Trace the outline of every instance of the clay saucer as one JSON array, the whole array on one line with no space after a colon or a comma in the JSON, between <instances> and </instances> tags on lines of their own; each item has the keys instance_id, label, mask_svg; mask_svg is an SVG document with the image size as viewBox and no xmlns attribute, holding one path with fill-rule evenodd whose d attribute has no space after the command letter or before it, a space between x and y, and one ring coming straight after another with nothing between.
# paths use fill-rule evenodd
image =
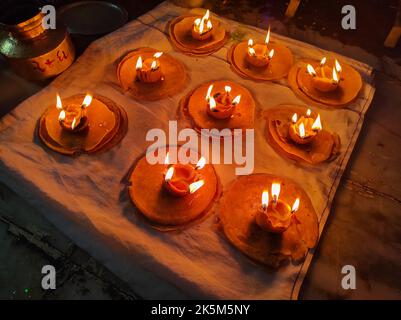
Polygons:
<instances>
[{"instance_id":1,"label":"clay saucer","mask_svg":"<svg viewBox=\"0 0 401 320\"><path fill-rule=\"evenodd\" d=\"M91 105L87 108L87 118L88 124L85 130L78 132L69 132L62 129L58 121L59 111L54 104L49 107L40 118L38 128L38 134L41 141L49 148L59 153L67 155L75 155L83 153L93 154L93 153L107 150L118 144L127 132L128 124L128 119L124 110L110 99L99 95L94 95ZM64 105L81 103L85 95L76 95L62 100Z\"/></svg>"},{"instance_id":2,"label":"clay saucer","mask_svg":"<svg viewBox=\"0 0 401 320\"><path fill-rule=\"evenodd\" d=\"M143 60L153 57L157 50L150 48L139 48L127 54L120 62L117 69L117 77L124 92L128 92L133 98L143 100L159 100L179 93L185 86L188 80L188 78L185 66L179 61L165 52L159 59L161 69L163 76L161 80L155 83L144 83L137 80L136 72L136 64L140 55Z\"/></svg>"},{"instance_id":3,"label":"clay saucer","mask_svg":"<svg viewBox=\"0 0 401 320\"><path fill-rule=\"evenodd\" d=\"M140 212L153 227L163 231L168 231L185 226L203 217L209 212L220 193L220 188L219 181L214 168L212 164L207 164L196 172L204 179L204 185L194 193L186 195L183 197L174 197L164 187L165 179L164 181L167 165L163 164L149 164L145 155L136 164L129 179L130 183L129 190L130 197L136 207ZM180 147L173 147L169 146L167 150L171 153ZM195 152L196 157L195 162L199 159L198 154Z\"/></svg>"},{"instance_id":4,"label":"clay saucer","mask_svg":"<svg viewBox=\"0 0 401 320\"><path fill-rule=\"evenodd\" d=\"M212 35L209 39L201 40L197 40L192 37L191 30L195 19L203 17L200 15L189 14L178 17L171 21L168 28L171 42L179 50L188 55L209 55L219 50L226 42L229 36L228 32L225 29L221 22L212 17L211 19L213 26Z\"/></svg>"},{"instance_id":5,"label":"clay saucer","mask_svg":"<svg viewBox=\"0 0 401 320\"><path fill-rule=\"evenodd\" d=\"M233 45L228 52L227 58L233 70L241 76L245 78L249 78L255 80L274 80L283 78L287 76L293 64L293 57L291 51L286 46L274 41L270 42L268 46L269 50L274 49L274 56L267 67L256 67L252 65L245 59L248 51L248 41L243 41Z\"/></svg>"},{"instance_id":6,"label":"clay saucer","mask_svg":"<svg viewBox=\"0 0 401 320\"><path fill-rule=\"evenodd\" d=\"M220 130L227 129L231 130L253 128L255 113L255 102L250 92L245 87L233 82L225 80L221 80L205 83L196 88L181 100L179 112L190 123L193 128L199 132L202 129L216 129ZM240 103L236 106L232 117L227 119L216 119L210 116L207 111L207 104L205 99L208 89L211 84L213 84L213 92L224 92L225 85L231 86L232 90L230 94L234 97L240 94L241 98Z\"/></svg>"},{"instance_id":7,"label":"clay saucer","mask_svg":"<svg viewBox=\"0 0 401 320\"><path fill-rule=\"evenodd\" d=\"M307 144L297 144L292 141L289 134L289 127L291 124L291 119L294 113L301 115L305 113L306 108L304 107L293 105L281 105L275 108L267 110L264 113L266 120L266 138L270 145L279 153L293 160L315 165L326 161L330 161L336 158L340 151L341 144L339 136L326 130L324 126L322 130L318 132L314 140ZM318 115L312 114L313 119Z\"/></svg>"},{"instance_id":8,"label":"clay saucer","mask_svg":"<svg viewBox=\"0 0 401 320\"><path fill-rule=\"evenodd\" d=\"M309 104L326 107L343 108L353 102L357 97L362 87L363 83L361 76L354 68L342 61L339 61L342 67L342 71L340 75L341 80L336 90L331 92L322 92L316 89L312 85L312 78L307 71L307 63L311 64L316 70L321 62L312 60L303 60L297 62L290 71L288 78L289 83L294 93L307 103ZM334 64L334 59L327 59L326 66L332 68Z\"/></svg>"},{"instance_id":9,"label":"clay saucer","mask_svg":"<svg viewBox=\"0 0 401 320\"><path fill-rule=\"evenodd\" d=\"M291 259L294 263L303 261L309 249L315 247L318 237L318 222L316 214L310 199L304 190L294 182L286 178L267 174L254 174L246 176L242 176L233 181L220 201L219 217L222 228L229 241L238 249L253 260L271 267L276 268L285 261ZM295 198L300 197L300 206L291 224L287 230L280 234L270 233L260 228L255 221L255 216L261 204L261 192L274 182L281 182L281 188L280 199L291 204Z\"/></svg>"}]
</instances>

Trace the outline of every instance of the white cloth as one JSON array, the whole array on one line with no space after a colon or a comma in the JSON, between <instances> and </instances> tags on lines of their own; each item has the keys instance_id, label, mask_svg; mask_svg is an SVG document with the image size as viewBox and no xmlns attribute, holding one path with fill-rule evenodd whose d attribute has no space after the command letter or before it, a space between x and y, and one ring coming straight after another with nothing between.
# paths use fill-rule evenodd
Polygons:
<instances>
[{"instance_id":1,"label":"white cloth","mask_svg":"<svg viewBox=\"0 0 401 320\"><path fill-rule=\"evenodd\" d=\"M184 9L165 3L113 33L93 43L73 65L47 87L22 103L0 121L0 180L27 200L64 233L131 286L134 291L146 298L186 298L283 299L295 298L312 256L311 252L303 265L289 265L275 272L252 262L232 246L215 226L216 216L212 215L198 224L181 232L161 233L146 225L136 214L127 192L127 175L134 162L145 150L149 143L145 141L146 132L153 128L167 129L169 119L175 119L179 100L193 88L208 80L227 79L237 82L250 89L260 109L266 109L282 103L303 104L290 89L285 80L274 82L255 82L241 78L231 70L225 56L232 42L211 56L203 58L189 57L174 50L168 39L166 27L169 20L184 13ZM97 155L84 155L74 158L59 155L44 148L38 140L36 130L37 121L46 108L55 101L57 91L64 97L84 92L88 90L106 96L125 108L129 118L129 130L122 142L110 151ZM350 107L340 110L320 110L323 124L339 134L342 142L341 155L333 162L310 168L301 167L277 154L266 141L263 134L264 119L256 118L255 172L266 172L290 177L303 185L311 198L320 220L320 231L324 226L335 191L353 148L374 92L370 66L342 57L362 74L365 84L359 98ZM138 102L121 92L116 76L116 67L119 58L131 50L141 46L148 46L166 52L180 60L186 65L190 76L189 84L184 91L170 98L154 102ZM288 45L296 57L322 58L324 51L303 43L276 35L272 36ZM264 31L231 21L227 24L233 31L238 30L255 39L265 37ZM234 167L218 165L217 170L225 187L234 177Z\"/></svg>"}]
</instances>

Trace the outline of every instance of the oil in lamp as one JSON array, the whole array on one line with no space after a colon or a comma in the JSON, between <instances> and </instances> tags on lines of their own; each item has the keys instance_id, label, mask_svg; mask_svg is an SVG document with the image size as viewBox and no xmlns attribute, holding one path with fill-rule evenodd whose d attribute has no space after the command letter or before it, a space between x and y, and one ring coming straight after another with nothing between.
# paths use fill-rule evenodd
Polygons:
<instances>
[{"instance_id":1,"label":"oil in lamp","mask_svg":"<svg viewBox=\"0 0 401 320\"><path fill-rule=\"evenodd\" d=\"M152 58L148 58L143 61L141 56L138 57L136 65L136 80L145 83L154 83L159 81L163 79L163 76L159 59L163 53L161 52L156 52Z\"/></svg>"},{"instance_id":2,"label":"oil in lamp","mask_svg":"<svg viewBox=\"0 0 401 320\"><path fill-rule=\"evenodd\" d=\"M208 115L216 119L227 119L232 117L235 107L239 104L241 99L241 95L238 95L234 98L232 98L231 94L231 87L226 84L224 93L218 92L213 95L212 96L213 84L211 84L208 89L205 99L207 103L207 111Z\"/></svg>"},{"instance_id":3,"label":"oil in lamp","mask_svg":"<svg viewBox=\"0 0 401 320\"><path fill-rule=\"evenodd\" d=\"M272 199L269 203L269 195L268 191L264 190L262 194L262 203L257 212L255 218L256 222L260 228L269 232L274 233L282 233L287 230L290 225L291 225L293 214L298 210L300 202L300 198L296 198L292 206L281 200L279 200L280 189L281 189L280 183L272 183L271 189Z\"/></svg>"},{"instance_id":4,"label":"oil in lamp","mask_svg":"<svg viewBox=\"0 0 401 320\"><path fill-rule=\"evenodd\" d=\"M205 14L202 18L199 18L195 19L191 30L192 36L194 39L202 41L208 39L212 36L212 32L213 26L209 16L210 16L210 13L208 9Z\"/></svg>"},{"instance_id":5,"label":"oil in lamp","mask_svg":"<svg viewBox=\"0 0 401 320\"><path fill-rule=\"evenodd\" d=\"M164 187L167 192L173 196L178 197L183 197L189 194L193 194L198 190L204 185L204 181L201 176L199 172L206 164L205 158L201 157L195 166L188 164L183 164L179 163L175 164L169 164L169 153L167 153L165 160L165 165L167 165L167 169L164 175Z\"/></svg>"},{"instance_id":6,"label":"oil in lamp","mask_svg":"<svg viewBox=\"0 0 401 320\"><path fill-rule=\"evenodd\" d=\"M315 120L311 115L311 111L312 110L308 109L305 116L298 117L297 113L294 113L292 117L292 122L289 128L289 135L292 140L297 144L307 144L314 140L316 136L322 129L322 127L319 113Z\"/></svg>"},{"instance_id":7,"label":"oil in lamp","mask_svg":"<svg viewBox=\"0 0 401 320\"><path fill-rule=\"evenodd\" d=\"M267 67L274 55L274 49L269 50L270 34L270 26L269 28L265 40L264 44L254 43L253 39L248 39L248 48L246 57L246 61L252 65L256 67Z\"/></svg>"},{"instance_id":8,"label":"oil in lamp","mask_svg":"<svg viewBox=\"0 0 401 320\"><path fill-rule=\"evenodd\" d=\"M59 115L58 120L62 128L70 132L79 132L84 130L88 126L87 109L92 101L92 96L89 94L86 95L81 105L72 103L65 106L63 106L60 96L57 93L57 101L56 108L60 111Z\"/></svg>"},{"instance_id":9,"label":"oil in lamp","mask_svg":"<svg viewBox=\"0 0 401 320\"><path fill-rule=\"evenodd\" d=\"M336 90L341 80L340 75L342 68L339 62L336 59L332 70L326 64L326 57L323 57L316 71L312 64L307 64L307 71L312 78L312 83L313 87L322 92L330 92Z\"/></svg>"}]
</instances>

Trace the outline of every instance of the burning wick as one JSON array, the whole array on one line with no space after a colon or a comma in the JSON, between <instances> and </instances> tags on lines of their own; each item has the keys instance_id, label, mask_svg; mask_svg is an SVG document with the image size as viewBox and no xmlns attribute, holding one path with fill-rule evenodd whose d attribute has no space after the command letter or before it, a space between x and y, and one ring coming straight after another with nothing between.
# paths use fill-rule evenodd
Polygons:
<instances>
[{"instance_id":1,"label":"burning wick","mask_svg":"<svg viewBox=\"0 0 401 320\"><path fill-rule=\"evenodd\" d=\"M178 197L182 197L195 192L204 185L204 181L201 176L198 172L200 170L205 166L206 162L205 158L201 157L198 161L195 167L190 164L183 164L179 163L170 165L169 153L167 153L165 159L164 164L168 167L164 175L164 187L167 192L174 196Z\"/></svg>"},{"instance_id":2,"label":"burning wick","mask_svg":"<svg viewBox=\"0 0 401 320\"><path fill-rule=\"evenodd\" d=\"M148 83L154 83L162 80L162 74L161 67L159 59L163 54L163 52L156 52L152 57L147 59L143 61L140 55L137 60L135 70L136 68L136 79L141 82Z\"/></svg>"},{"instance_id":3,"label":"burning wick","mask_svg":"<svg viewBox=\"0 0 401 320\"><path fill-rule=\"evenodd\" d=\"M209 17L210 13L208 9L205 14L202 18L198 18L194 20L193 26L191 30L192 36L194 39L203 41L204 40L209 39L212 35L213 24L212 23Z\"/></svg>"},{"instance_id":4,"label":"burning wick","mask_svg":"<svg viewBox=\"0 0 401 320\"><path fill-rule=\"evenodd\" d=\"M270 25L265 39L265 42L262 44L254 43L253 39L248 39L248 48L246 58L247 62L256 67L267 67L272 59L274 55L274 48L269 51L270 33Z\"/></svg>"},{"instance_id":5,"label":"burning wick","mask_svg":"<svg viewBox=\"0 0 401 320\"><path fill-rule=\"evenodd\" d=\"M312 85L318 90L322 92L329 92L334 91L338 87L340 80L339 75L342 71L342 68L339 62L335 59L334 65L331 70L329 66L326 65L327 60L324 56L320 62L319 67L317 71L315 69L311 64L307 64L306 68L308 73L312 78ZM329 75L330 73L331 77Z\"/></svg>"},{"instance_id":6,"label":"burning wick","mask_svg":"<svg viewBox=\"0 0 401 320\"><path fill-rule=\"evenodd\" d=\"M234 112L235 107L240 103L241 99L241 95L237 95L233 100L231 94L232 90L231 86L227 85L224 88L224 93L219 92L213 95L212 96L213 84L211 84L208 88L205 98L207 106L206 112L212 117L216 119L227 119L232 117Z\"/></svg>"},{"instance_id":7,"label":"burning wick","mask_svg":"<svg viewBox=\"0 0 401 320\"><path fill-rule=\"evenodd\" d=\"M292 218L293 214L298 211L300 204L300 199L297 197L292 206L281 200L279 200L280 189L281 187L280 183L273 183L271 187L271 191L273 199L269 203L269 194L267 190L263 190L261 201L261 206L258 210L255 216L256 223L264 230L274 233L281 233L288 229L292 222Z\"/></svg>"},{"instance_id":8,"label":"burning wick","mask_svg":"<svg viewBox=\"0 0 401 320\"><path fill-rule=\"evenodd\" d=\"M88 123L86 112L87 108L88 108L92 101L92 96L89 94L86 95L81 105L74 104L70 104L64 107L61 98L57 93L56 107L60 112L58 118L58 120L62 128L68 131L75 132L81 131L87 127Z\"/></svg>"},{"instance_id":9,"label":"burning wick","mask_svg":"<svg viewBox=\"0 0 401 320\"><path fill-rule=\"evenodd\" d=\"M311 117L312 112L311 109L307 109L306 116L301 116L299 119L297 114L295 112L291 119L291 123L289 127L289 135L292 140L297 144L306 144L311 142L322 129L321 121L320 118L320 114L317 115L316 120Z\"/></svg>"}]
</instances>

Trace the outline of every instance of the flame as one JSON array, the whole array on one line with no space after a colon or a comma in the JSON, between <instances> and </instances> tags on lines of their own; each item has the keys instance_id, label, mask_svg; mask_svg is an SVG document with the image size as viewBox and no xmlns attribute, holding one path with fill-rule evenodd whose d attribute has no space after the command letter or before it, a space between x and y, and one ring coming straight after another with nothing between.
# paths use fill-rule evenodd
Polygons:
<instances>
[{"instance_id":1,"label":"flame","mask_svg":"<svg viewBox=\"0 0 401 320\"><path fill-rule=\"evenodd\" d=\"M271 191L273 198L274 203L277 203L279 196L281 188L281 187L280 183L273 183L271 189L272 187Z\"/></svg>"},{"instance_id":2,"label":"flame","mask_svg":"<svg viewBox=\"0 0 401 320\"><path fill-rule=\"evenodd\" d=\"M136 70L141 70L142 68L142 59L140 55L139 58L137 60L136 66Z\"/></svg>"},{"instance_id":3,"label":"flame","mask_svg":"<svg viewBox=\"0 0 401 320\"><path fill-rule=\"evenodd\" d=\"M64 121L65 120L66 114L64 110L62 110L59 115L58 121L59 120L60 121Z\"/></svg>"},{"instance_id":4,"label":"flame","mask_svg":"<svg viewBox=\"0 0 401 320\"><path fill-rule=\"evenodd\" d=\"M311 109L307 109L306 116L309 117L311 116Z\"/></svg>"},{"instance_id":5,"label":"flame","mask_svg":"<svg viewBox=\"0 0 401 320\"><path fill-rule=\"evenodd\" d=\"M194 22L195 25L199 27L199 26L201 22L201 18L197 18Z\"/></svg>"},{"instance_id":6,"label":"flame","mask_svg":"<svg viewBox=\"0 0 401 320\"><path fill-rule=\"evenodd\" d=\"M209 20L210 12L208 9L202 19L207 20Z\"/></svg>"},{"instance_id":7,"label":"flame","mask_svg":"<svg viewBox=\"0 0 401 320\"><path fill-rule=\"evenodd\" d=\"M90 103L91 105L92 99L92 95L88 94L87 94L84 99L82 105L85 108L89 107Z\"/></svg>"},{"instance_id":8,"label":"flame","mask_svg":"<svg viewBox=\"0 0 401 320\"><path fill-rule=\"evenodd\" d=\"M248 51L250 55L255 56L256 54L255 50L251 47L247 49L249 50Z\"/></svg>"},{"instance_id":9,"label":"flame","mask_svg":"<svg viewBox=\"0 0 401 320\"><path fill-rule=\"evenodd\" d=\"M211 93L213 88L213 84L211 84L208 89L207 92L206 96L206 100L209 101L211 97Z\"/></svg>"},{"instance_id":10,"label":"flame","mask_svg":"<svg viewBox=\"0 0 401 320\"><path fill-rule=\"evenodd\" d=\"M157 69L157 64L156 60L153 60L152 64L151 65L151 70L153 70Z\"/></svg>"},{"instance_id":11,"label":"flame","mask_svg":"<svg viewBox=\"0 0 401 320\"><path fill-rule=\"evenodd\" d=\"M200 25L199 26L199 33L202 34L204 29L204 22L202 18Z\"/></svg>"},{"instance_id":12,"label":"flame","mask_svg":"<svg viewBox=\"0 0 401 320\"><path fill-rule=\"evenodd\" d=\"M234 105L238 105L239 104L241 99L241 95L237 95L233 100L232 102Z\"/></svg>"},{"instance_id":13,"label":"flame","mask_svg":"<svg viewBox=\"0 0 401 320\"><path fill-rule=\"evenodd\" d=\"M341 65L340 64L336 58L335 63L335 68L337 72L337 73L341 73L342 69Z\"/></svg>"},{"instance_id":14,"label":"flame","mask_svg":"<svg viewBox=\"0 0 401 320\"><path fill-rule=\"evenodd\" d=\"M298 199L297 197L292 206L291 212L294 213L299 209L300 201L299 197Z\"/></svg>"},{"instance_id":15,"label":"flame","mask_svg":"<svg viewBox=\"0 0 401 320\"><path fill-rule=\"evenodd\" d=\"M275 52L274 49L270 49L272 50L269 52L268 58L271 59L273 58Z\"/></svg>"},{"instance_id":16,"label":"flame","mask_svg":"<svg viewBox=\"0 0 401 320\"><path fill-rule=\"evenodd\" d=\"M163 52L157 52L152 56L156 59L160 58L163 54Z\"/></svg>"},{"instance_id":17,"label":"flame","mask_svg":"<svg viewBox=\"0 0 401 320\"><path fill-rule=\"evenodd\" d=\"M212 97L210 97L209 100L209 104L210 110L211 110L213 111L216 107L216 102L214 98Z\"/></svg>"},{"instance_id":18,"label":"flame","mask_svg":"<svg viewBox=\"0 0 401 320\"><path fill-rule=\"evenodd\" d=\"M267 209L269 201L269 195L268 191L264 190L262 194L262 198L261 203L262 201L262 209L265 210Z\"/></svg>"},{"instance_id":19,"label":"flame","mask_svg":"<svg viewBox=\"0 0 401 320\"><path fill-rule=\"evenodd\" d=\"M211 30L213 26L211 21L210 19L207 23L207 29L210 30Z\"/></svg>"},{"instance_id":20,"label":"flame","mask_svg":"<svg viewBox=\"0 0 401 320\"><path fill-rule=\"evenodd\" d=\"M253 47L254 44L253 39L249 39L248 42L248 47Z\"/></svg>"},{"instance_id":21,"label":"flame","mask_svg":"<svg viewBox=\"0 0 401 320\"><path fill-rule=\"evenodd\" d=\"M200 180L198 181L193 183L189 185L189 190L190 194L192 194L202 187L204 184L204 180Z\"/></svg>"},{"instance_id":22,"label":"flame","mask_svg":"<svg viewBox=\"0 0 401 320\"><path fill-rule=\"evenodd\" d=\"M298 120L298 118L297 113L294 113L292 117L292 122L295 124Z\"/></svg>"},{"instance_id":23,"label":"flame","mask_svg":"<svg viewBox=\"0 0 401 320\"><path fill-rule=\"evenodd\" d=\"M205 165L206 163L206 159L203 157L201 157L198 161L195 168L198 170L202 169Z\"/></svg>"},{"instance_id":24,"label":"flame","mask_svg":"<svg viewBox=\"0 0 401 320\"><path fill-rule=\"evenodd\" d=\"M310 75L314 77L315 75L316 77L316 72L314 68L309 64L307 66L307 70Z\"/></svg>"},{"instance_id":25,"label":"flame","mask_svg":"<svg viewBox=\"0 0 401 320\"><path fill-rule=\"evenodd\" d=\"M57 95L57 101L56 106L58 110L63 110L61 98L60 97L58 93Z\"/></svg>"},{"instance_id":26,"label":"flame","mask_svg":"<svg viewBox=\"0 0 401 320\"><path fill-rule=\"evenodd\" d=\"M325 64L327 59L325 58L327 57L323 57L320 63L320 67L323 67Z\"/></svg>"},{"instance_id":27,"label":"flame","mask_svg":"<svg viewBox=\"0 0 401 320\"><path fill-rule=\"evenodd\" d=\"M211 20L209 19L210 13L208 9L205 14L202 18L198 18L194 21L194 25L200 30L198 30L200 34L202 34L205 28L205 21L206 23L206 31L207 31L211 30L213 26Z\"/></svg>"},{"instance_id":28,"label":"flame","mask_svg":"<svg viewBox=\"0 0 401 320\"><path fill-rule=\"evenodd\" d=\"M230 93L231 91L231 87L229 86L225 86L225 91L226 93Z\"/></svg>"},{"instance_id":29,"label":"flame","mask_svg":"<svg viewBox=\"0 0 401 320\"><path fill-rule=\"evenodd\" d=\"M71 129L74 130L76 127L76 123L77 125L76 120L76 118L74 117L71 125Z\"/></svg>"},{"instance_id":30,"label":"flame","mask_svg":"<svg viewBox=\"0 0 401 320\"><path fill-rule=\"evenodd\" d=\"M320 131L322 128L320 117L320 115L319 113L313 124L312 125L312 130L315 130Z\"/></svg>"},{"instance_id":31,"label":"flame","mask_svg":"<svg viewBox=\"0 0 401 320\"><path fill-rule=\"evenodd\" d=\"M299 136L302 138L306 137L305 136L305 129L304 124L302 121L299 126Z\"/></svg>"},{"instance_id":32,"label":"flame","mask_svg":"<svg viewBox=\"0 0 401 320\"><path fill-rule=\"evenodd\" d=\"M165 159L164 164L167 165L170 163L169 156L169 152L167 152Z\"/></svg>"},{"instance_id":33,"label":"flame","mask_svg":"<svg viewBox=\"0 0 401 320\"><path fill-rule=\"evenodd\" d=\"M165 180L166 182L170 181L173 176L174 172L174 166L170 166L172 167L169 167L165 175Z\"/></svg>"},{"instance_id":34,"label":"flame","mask_svg":"<svg viewBox=\"0 0 401 320\"><path fill-rule=\"evenodd\" d=\"M333 68L333 72L332 75L334 83L338 83L339 81L338 75L335 68Z\"/></svg>"},{"instance_id":35,"label":"flame","mask_svg":"<svg viewBox=\"0 0 401 320\"><path fill-rule=\"evenodd\" d=\"M270 40L270 26L269 26L267 34L265 39L265 43L266 45L269 44Z\"/></svg>"}]
</instances>

